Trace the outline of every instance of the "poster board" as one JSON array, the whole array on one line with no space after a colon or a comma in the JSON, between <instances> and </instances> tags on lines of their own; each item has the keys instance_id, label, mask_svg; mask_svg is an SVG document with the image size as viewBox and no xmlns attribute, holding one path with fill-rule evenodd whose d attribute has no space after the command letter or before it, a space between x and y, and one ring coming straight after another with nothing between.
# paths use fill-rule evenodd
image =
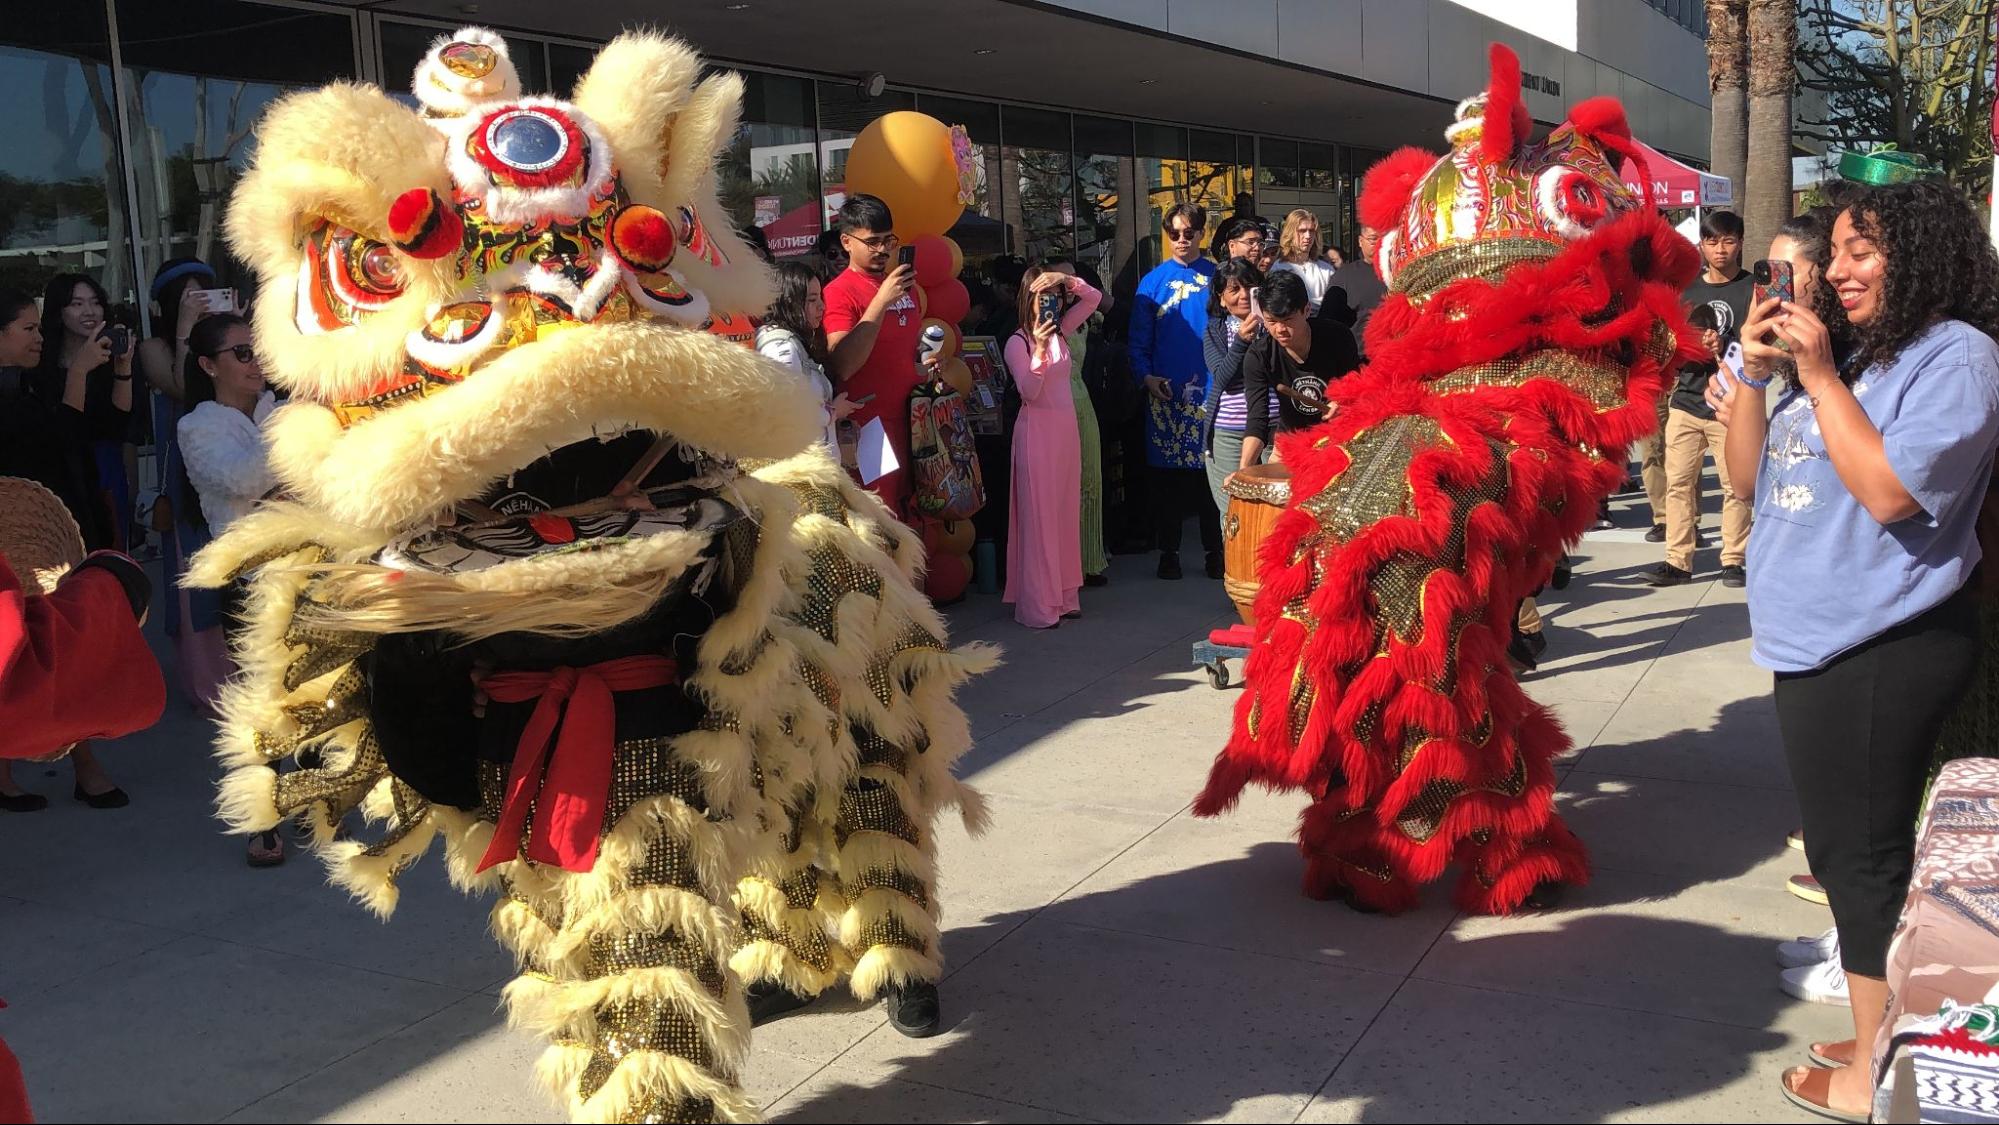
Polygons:
<instances>
[{"instance_id":1,"label":"poster board","mask_svg":"<svg viewBox=\"0 0 1999 1125\"><path fill-rule=\"evenodd\" d=\"M1003 401L1010 377L1006 370L1003 353L996 339L988 336L968 336L963 338L960 355L972 374L972 392L967 396L967 406L974 433L985 435L998 435L1004 433Z\"/></svg>"}]
</instances>

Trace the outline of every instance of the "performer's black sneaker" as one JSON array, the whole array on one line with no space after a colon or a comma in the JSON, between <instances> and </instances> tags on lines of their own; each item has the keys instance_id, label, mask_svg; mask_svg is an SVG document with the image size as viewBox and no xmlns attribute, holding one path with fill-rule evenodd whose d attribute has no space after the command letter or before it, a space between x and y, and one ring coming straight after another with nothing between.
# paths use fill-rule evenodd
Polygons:
<instances>
[{"instance_id":1,"label":"performer's black sneaker","mask_svg":"<svg viewBox=\"0 0 1999 1125\"><path fill-rule=\"evenodd\" d=\"M1664 543L1667 534L1666 525L1656 522L1645 534L1645 541L1653 543Z\"/></svg>"},{"instance_id":2,"label":"performer's black sneaker","mask_svg":"<svg viewBox=\"0 0 1999 1125\"><path fill-rule=\"evenodd\" d=\"M1523 633L1516 630L1508 647L1508 655L1523 671L1537 670L1539 658L1545 653L1549 642L1541 632Z\"/></svg>"},{"instance_id":3,"label":"performer's black sneaker","mask_svg":"<svg viewBox=\"0 0 1999 1125\"><path fill-rule=\"evenodd\" d=\"M1523 907L1534 910L1550 910L1558 908L1566 892L1566 885L1555 881L1547 881L1538 884L1522 903Z\"/></svg>"},{"instance_id":4,"label":"performer's black sneaker","mask_svg":"<svg viewBox=\"0 0 1999 1125\"><path fill-rule=\"evenodd\" d=\"M1669 587L1688 583L1693 580L1691 572L1663 562L1656 568L1645 573L1644 580L1647 585L1655 587Z\"/></svg>"},{"instance_id":5,"label":"performer's black sneaker","mask_svg":"<svg viewBox=\"0 0 1999 1125\"><path fill-rule=\"evenodd\" d=\"M1565 552L1554 566L1551 577L1550 584L1556 591L1564 590L1570 585L1573 577L1572 562Z\"/></svg>"},{"instance_id":6,"label":"performer's black sneaker","mask_svg":"<svg viewBox=\"0 0 1999 1125\"><path fill-rule=\"evenodd\" d=\"M800 995L773 981L759 981L746 986L745 993L753 1028L803 1007L810 1003L813 998Z\"/></svg>"},{"instance_id":7,"label":"performer's black sneaker","mask_svg":"<svg viewBox=\"0 0 1999 1125\"><path fill-rule=\"evenodd\" d=\"M1183 574L1180 559L1177 553L1162 553L1158 564L1157 577L1161 579L1172 580L1182 580Z\"/></svg>"},{"instance_id":8,"label":"performer's black sneaker","mask_svg":"<svg viewBox=\"0 0 1999 1125\"><path fill-rule=\"evenodd\" d=\"M1205 564L1205 574L1210 579L1219 580L1225 577L1225 558L1223 552L1215 551L1206 553Z\"/></svg>"},{"instance_id":9,"label":"performer's black sneaker","mask_svg":"<svg viewBox=\"0 0 1999 1125\"><path fill-rule=\"evenodd\" d=\"M901 1034L911 1038L923 1038L933 1036L941 1030L941 1008L937 984L930 982L916 982L890 988L886 997L885 1005L890 1024Z\"/></svg>"}]
</instances>

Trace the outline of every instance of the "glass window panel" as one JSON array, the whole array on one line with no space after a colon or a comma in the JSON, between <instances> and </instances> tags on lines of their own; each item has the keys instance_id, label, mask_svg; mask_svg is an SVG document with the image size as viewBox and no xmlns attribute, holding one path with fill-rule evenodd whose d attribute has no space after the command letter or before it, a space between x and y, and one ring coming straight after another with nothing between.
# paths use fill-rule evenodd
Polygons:
<instances>
[{"instance_id":1,"label":"glass window panel","mask_svg":"<svg viewBox=\"0 0 1999 1125\"><path fill-rule=\"evenodd\" d=\"M1109 156L1134 156L1132 123L1122 120L1078 115L1073 118L1073 132L1074 144L1077 152Z\"/></svg>"},{"instance_id":2,"label":"glass window panel","mask_svg":"<svg viewBox=\"0 0 1999 1125\"><path fill-rule=\"evenodd\" d=\"M813 253L822 229L812 116L813 87L808 79L746 71L743 117L729 146L720 155L717 184L722 203L741 230L760 229L775 258L796 257Z\"/></svg>"},{"instance_id":3,"label":"glass window panel","mask_svg":"<svg viewBox=\"0 0 1999 1125\"><path fill-rule=\"evenodd\" d=\"M131 152L140 227L136 244L142 283L167 259L191 254L213 264L223 284L248 289L252 277L225 252L221 226L232 187L251 157L255 144L254 128L268 105L286 92L355 76L351 19L344 14L217 0L179 0L171 5L119 0L120 34L133 98ZM538 68L540 44L527 45ZM417 57L411 57L402 74L413 72Z\"/></svg>"},{"instance_id":4,"label":"glass window panel","mask_svg":"<svg viewBox=\"0 0 1999 1125\"><path fill-rule=\"evenodd\" d=\"M1134 183L1137 161L1128 151L1107 153L1078 151L1075 161L1078 217L1078 258L1092 265L1107 284L1116 284L1116 279L1132 268L1138 239L1140 206Z\"/></svg>"},{"instance_id":5,"label":"glass window panel","mask_svg":"<svg viewBox=\"0 0 1999 1125\"><path fill-rule=\"evenodd\" d=\"M915 94L901 90L886 90L879 98L865 99L854 82L834 82L820 81L815 83L818 111L822 202L827 213L835 212L846 199L845 177L846 159L855 137L872 121L892 111L915 108Z\"/></svg>"},{"instance_id":6,"label":"glass window panel","mask_svg":"<svg viewBox=\"0 0 1999 1125\"><path fill-rule=\"evenodd\" d=\"M50 274L80 271L98 278L115 302L133 302L136 290L129 252L124 182L118 156L108 36L102 7L84 4L17 4L0 27L0 99L16 110L0 116L0 284L38 295Z\"/></svg>"},{"instance_id":7,"label":"glass window panel","mask_svg":"<svg viewBox=\"0 0 1999 1125\"><path fill-rule=\"evenodd\" d=\"M1336 148L1333 144L1300 143L1301 182L1304 187L1325 190L1336 190L1338 169Z\"/></svg>"},{"instance_id":8,"label":"glass window panel","mask_svg":"<svg viewBox=\"0 0 1999 1125\"><path fill-rule=\"evenodd\" d=\"M1299 161L1299 147L1298 142L1264 137L1259 139L1259 181L1262 186L1291 189L1300 186L1298 167Z\"/></svg>"},{"instance_id":9,"label":"glass window panel","mask_svg":"<svg viewBox=\"0 0 1999 1125\"><path fill-rule=\"evenodd\" d=\"M454 25L408 23L384 19L377 24L381 47L381 83L386 91L413 106L416 102L410 92L410 81L416 67L436 38L456 30ZM504 36L509 55L519 75L523 92L529 94L554 94L565 97L573 90L573 80L551 88L542 41L516 36ZM146 5L169 15L179 8L178 0L174 5ZM121 0L121 32L124 24L123 6L133 0ZM211 0L233 7L242 7L227 0Z\"/></svg>"},{"instance_id":10,"label":"glass window panel","mask_svg":"<svg viewBox=\"0 0 1999 1125\"><path fill-rule=\"evenodd\" d=\"M1071 143L1071 122L1068 114L1054 111L1008 106L1003 109L1002 140L1005 145L1018 148L1033 148L1068 151Z\"/></svg>"},{"instance_id":11,"label":"glass window panel","mask_svg":"<svg viewBox=\"0 0 1999 1125\"><path fill-rule=\"evenodd\" d=\"M1056 255L1074 254L1076 209L1069 148L1018 147L1008 144L1001 149L1005 188L1003 209L1013 252L1033 261Z\"/></svg>"},{"instance_id":12,"label":"glass window panel","mask_svg":"<svg viewBox=\"0 0 1999 1125\"><path fill-rule=\"evenodd\" d=\"M947 234L959 245L969 268L979 267L995 256L1006 252L1006 230L1002 213L1002 185L1001 114L998 104L924 94L918 97L918 109L951 126L964 126L971 141L975 175L973 201Z\"/></svg>"},{"instance_id":13,"label":"glass window panel","mask_svg":"<svg viewBox=\"0 0 1999 1125\"><path fill-rule=\"evenodd\" d=\"M1187 151L1187 130L1183 128L1140 122L1134 124L1134 133L1138 154L1143 156L1176 160L1185 160Z\"/></svg>"},{"instance_id":14,"label":"glass window panel","mask_svg":"<svg viewBox=\"0 0 1999 1125\"><path fill-rule=\"evenodd\" d=\"M595 57L595 51L589 48L559 43L549 43L550 92L563 97L571 96L578 81L587 72Z\"/></svg>"},{"instance_id":15,"label":"glass window panel","mask_svg":"<svg viewBox=\"0 0 1999 1125\"><path fill-rule=\"evenodd\" d=\"M1234 138L1227 134L1210 132L1196 129L1189 132L1189 155L1191 159L1226 165L1235 164Z\"/></svg>"}]
</instances>

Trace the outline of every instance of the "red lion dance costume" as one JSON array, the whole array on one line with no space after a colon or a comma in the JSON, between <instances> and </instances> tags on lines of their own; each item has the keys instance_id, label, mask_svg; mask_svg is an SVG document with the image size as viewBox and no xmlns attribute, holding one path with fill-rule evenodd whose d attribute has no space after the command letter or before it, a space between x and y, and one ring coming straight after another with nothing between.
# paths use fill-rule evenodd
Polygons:
<instances>
[{"instance_id":1,"label":"red lion dance costume","mask_svg":"<svg viewBox=\"0 0 1999 1125\"><path fill-rule=\"evenodd\" d=\"M1231 738L1195 807L1198 816L1225 812L1248 783L1311 793L1299 830L1306 893L1399 912L1454 859L1463 867L1456 902L1469 912L1508 913L1544 888L1587 881L1586 851L1552 811L1553 759L1571 745L1556 719L1519 689L1504 654L1518 600L1545 582L1564 544L1576 540L1624 473L1628 444L1651 431L1684 328L1679 295L1697 266L1693 248L1619 181L1617 157L1636 154L1620 104L1605 97L1584 102L1541 144L1531 144L1517 57L1495 44L1490 90L1460 105L1447 157L1405 148L1369 171L1359 206L1363 222L1385 232L1377 263L1390 291L1367 328L1368 367L1335 385L1331 421L1279 439L1280 458L1293 472L1291 502L1261 550L1254 645Z\"/></svg>"}]
</instances>

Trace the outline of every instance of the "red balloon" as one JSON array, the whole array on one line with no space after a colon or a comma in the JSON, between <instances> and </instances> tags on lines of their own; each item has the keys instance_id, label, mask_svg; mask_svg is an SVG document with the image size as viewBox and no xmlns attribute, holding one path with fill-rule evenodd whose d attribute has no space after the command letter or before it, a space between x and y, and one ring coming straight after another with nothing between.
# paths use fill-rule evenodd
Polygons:
<instances>
[{"instance_id":1,"label":"red balloon","mask_svg":"<svg viewBox=\"0 0 1999 1125\"><path fill-rule=\"evenodd\" d=\"M964 283L954 276L937 285L925 287L929 299L925 316L943 320L951 324L958 324L969 314L971 306L970 294Z\"/></svg>"},{"instance_id":2,"label":"red balloon","mask_svg":"<svg viewBox=\"0 0 1999 1125\"><path fill-rule=\"evenodd\" d=\"M927 287L939 286L954 276L950 243L941 235L927 235L916 240L914 244L914 263L917 283Z\"/></svg>"},{"instance_id":3,"label":"red balloon","mask_svg":"<svg viewBox=\"0 0 1999 1125\"><path fill-rule=\"evenodd\" d=\"M951 602L962 596L970 583L972 575L971 559L967 556L961 555L940 554L931 556L928 560L928 568L925 578L925 595L935 602Z\"/></svg>"}]
</instances>

